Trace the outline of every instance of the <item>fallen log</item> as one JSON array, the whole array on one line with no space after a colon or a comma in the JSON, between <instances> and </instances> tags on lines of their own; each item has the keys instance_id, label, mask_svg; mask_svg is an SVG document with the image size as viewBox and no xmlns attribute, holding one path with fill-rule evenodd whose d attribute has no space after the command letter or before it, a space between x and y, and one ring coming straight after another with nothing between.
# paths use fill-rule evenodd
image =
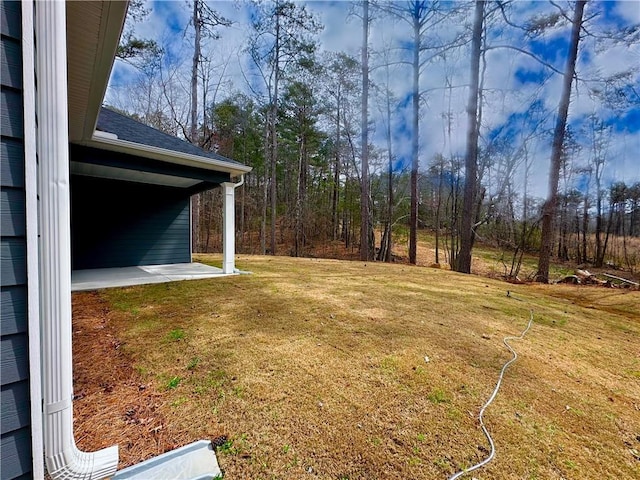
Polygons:
<instances>
[{"instance_id":1,"label":"fallen log","mask_svg":"<svg viewBox=\"0 0 640 480\"><path fill-rule=\"evenodd\" d=\"M574 271L576 275L581 278L588 278L593 276L593 274L592 274L586 270L580 269L578 269Z\"/></svg>"},{"instance_id":2,"label":"fallen log","mask_svg":"<svg viewBox=\"0 0 640 480\"><path fill-rule=\"evenodd\" d=\"M586 270L578 269L575 271L575 275L580 279L580 284L602 285L606 285L606 281L600 280L593 274Z\"/></svg>"},{"instance_id":3,"label":"fallen log","mask_svg":"<svg viewBox=\"0 0 640 480\"><path fill-rule=\"evenodd\" d=\"M620 277L613 275L605 273L603 273L603 276L623 282L632 285L636 286L640 286L640 284L636 282Z\"/></svg>"}]
</instances>

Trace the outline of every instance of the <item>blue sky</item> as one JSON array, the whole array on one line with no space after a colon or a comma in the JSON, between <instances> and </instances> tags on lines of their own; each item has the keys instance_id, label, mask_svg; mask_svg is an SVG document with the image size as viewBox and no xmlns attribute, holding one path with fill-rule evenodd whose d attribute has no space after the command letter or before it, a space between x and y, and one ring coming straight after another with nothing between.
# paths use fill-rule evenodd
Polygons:
<instances>
[{"instance_id":1,"label":"blue sky","mask_svg":"<svg viewBox=\"0 0 640 480\"><path fill-rule=\"evenodd\" d=\"M617 112L607 107L590 92L594 77L612 75L640 65L640 45L617 45L602 49L590 38L582 43L577 75L585 80L574 87L570 112L570 123L585 146L574 161L580 165L588 163L589 141L583 127L590 114L596 113L612 126L605 177L607 182L622 180L628 183L640 182L640 104L624 112ZM491 131L509 132L514 147L529 135L532 121L526 121L534 106L543 106L549 112L543 129L552 129L561 89L561 75L554 74L531 58L506 48L488 51L482 130L484 142L491 140ZM466 88L456 88L451 96L443 87L448 79L454 86L468 83L468 54L463 48L445 63L436 61L426 66L421 78L421 88L426 91L420 121L421 134L420 153L421 168L426 170L428 162L436 154L463 154L466 135ZM145 22L136 26L136 34L159 41L167 53L164 76L172 75L182 87L175 87L168 93L180 106L180 114L184 115L188 106L191 31L188 27L190 9L187 1L150 1L151 14ZM218 92L218 100L237 90L248 91L245 78L249 70L246 56L242 52L250 32L250 8L241 0L209 2L211 7L234 21L232 26L220 31L220 40L210 40L204 51L211 62L212 82L224 77ZM302 2L326 25L320 36L321 48L327 51L345 51L359 58L361 36L359 19L349 15L351 4L345 1ZM565 25L550 30L534 41L524 38L519 30L507 27L490 31L488 43L494 45L512 44L527 49L560 70L564 67L570 28ZM640 22L640 2L633 0L603 2L595 0L587 4L586 17L598 11L601 15L591 20L590 29L598 31L608 28L620 29ZM517 173L521 191L524 187L524 165L529 164L527 190L539 197L545 197L550 151L550 139L548 134L529 139L528 157ZM116 106L130 109L139 102L140 74L123 62L116 62L106 101ZM401 165L410 159L411 102L399 101L394 108L394 150ZM371 50L380 50L389 44L397 46L410 41L411 33L405 23L386 20L372 24L370 38ZM529 2L523 0L513 3L510 14L513 21L522 22L534 15L557 11L550 3L541 1ZM393 70L393 91L397 99L410 98L411 74L407 67L397 65ZM370 139L382 148L384 128L379 107L372 98L370 112L373 128ZM636 70L630 77L630 88L635 89L635 101L640 91L640 73ZM453 135L447 135L442 115L451 109ZM443 25L440 35L450 35L462 26L459 22ZM372 81L384 83L383 68L372 71ZM571 9L564 0L558 4ZM576 177L576 187L582 182ZM493 180L488 178L490 189Z\"/></svg>"}]
</instances>

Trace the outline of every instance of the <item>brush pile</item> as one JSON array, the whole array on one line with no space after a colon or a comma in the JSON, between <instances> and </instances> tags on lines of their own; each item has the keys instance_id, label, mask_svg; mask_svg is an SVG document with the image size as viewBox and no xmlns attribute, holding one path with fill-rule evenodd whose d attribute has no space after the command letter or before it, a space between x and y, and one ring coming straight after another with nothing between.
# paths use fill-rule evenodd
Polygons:
<instances>
[{"instance_id":1,"label":"brush pile","mask_svg":"<svg viewBox=\"0 0 640 480\"><path fill-rule=\"evenodd\" d=\"M638 288L639 284L633 281L617 276L611 275L606 273L600 274L606 278L606 280L602 280L597 278L596 274L593 274L586 270L577 269L573 275L568 275L559 280L557 283L565 283L579 285L591 285L602 286L610 288Z\"/></svg>"}]
</instances>

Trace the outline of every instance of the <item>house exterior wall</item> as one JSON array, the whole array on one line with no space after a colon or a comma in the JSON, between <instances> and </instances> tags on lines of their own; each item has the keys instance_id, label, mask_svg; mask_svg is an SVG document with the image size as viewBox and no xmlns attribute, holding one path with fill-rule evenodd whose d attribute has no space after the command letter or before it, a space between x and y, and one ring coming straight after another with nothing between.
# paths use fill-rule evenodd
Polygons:
<instances>
[{"instance_id":1,"label":"house exterior wall","mask_svg":"<svg viewBox=\"0 0 640 480\"><path fill-rule=\"evenodd\" d=\"M73 175L71 179L72 225L72 269L102 268L177 263L187 263L191 261L189 238L189 193L185 189Z\"/></svg>"},{"instance_id":2,"label":"house exterior wall","mask_svg":"<svg viewBox=\"0 0 640 480\"><path fill-rule=\"evenodd\" d=\"M1 457L0 469L3 479L32 478L31 426L29 371L29 348L27 306L27 260L24 127L23 120L23 102L21 8L20 2L0 1L0 23L2 35L0 39L0 111L2 140L0 150L0 285L1 306L0 343L1 351L0 392L1 438L0 453Z\"/></svg>"}]
</instances>

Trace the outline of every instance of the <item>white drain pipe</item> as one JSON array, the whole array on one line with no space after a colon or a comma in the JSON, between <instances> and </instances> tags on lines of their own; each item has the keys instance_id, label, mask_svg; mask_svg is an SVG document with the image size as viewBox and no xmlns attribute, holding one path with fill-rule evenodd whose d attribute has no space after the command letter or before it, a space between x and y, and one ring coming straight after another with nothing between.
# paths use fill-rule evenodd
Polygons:
<instances>
[{"instance_id":1,"label":"white drain pipe","mask_svg":"<svg viewBox=\"0 0 640 480\"><path fill-rule=\"evenodd\" d=\"M39 245L40 301L42 333L43 419L45 457L48 472L52 479L76 480L98 480L112 475L116 471L118 462L118 446L112 447L92 453L86 453L77 449L73 435L73 408L71 282L70 197L68 132L66 33L66 10L64 1L36 1L35 24L36 45L37 105L38 123L36 137L39 172L39 217L40 239Z\"/></svg>"}]
</instances>

